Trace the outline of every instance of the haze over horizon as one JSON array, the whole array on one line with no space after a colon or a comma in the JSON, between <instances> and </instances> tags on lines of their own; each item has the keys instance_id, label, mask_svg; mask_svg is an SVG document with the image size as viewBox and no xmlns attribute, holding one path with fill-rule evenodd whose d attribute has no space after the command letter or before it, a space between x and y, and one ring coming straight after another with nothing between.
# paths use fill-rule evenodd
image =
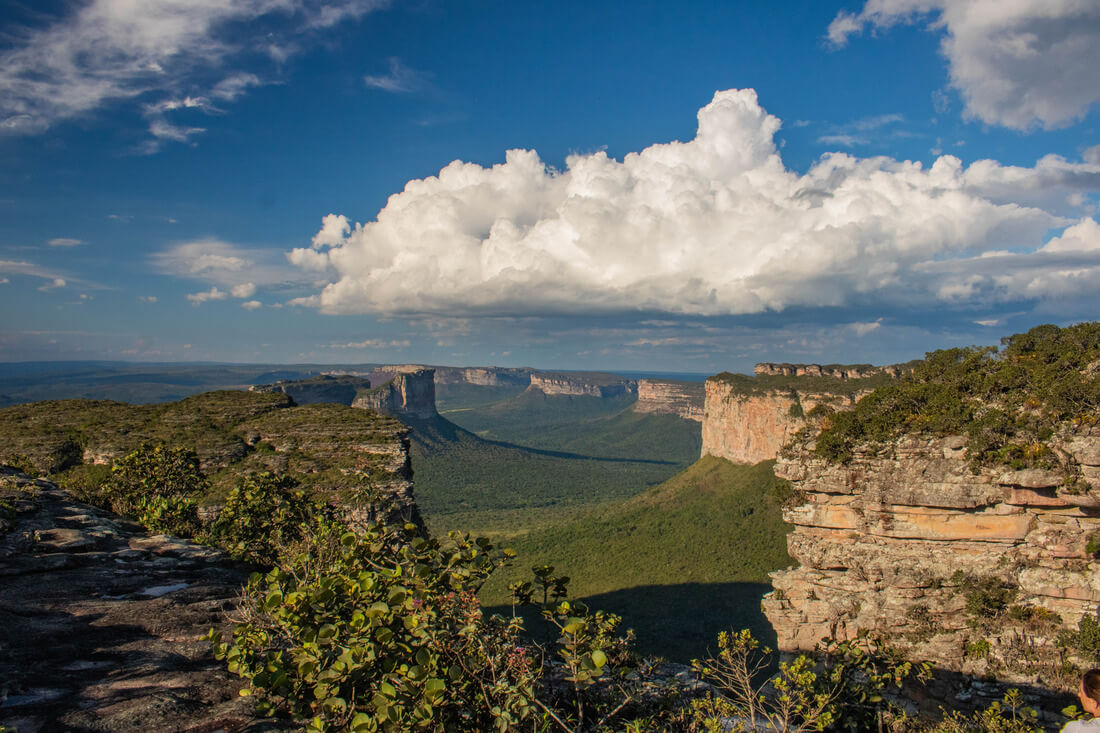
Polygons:
<instances>
[{"instance_id":1,"label":"haze over horizon","mask_svg":"<svg viewBox=\"0 0 1100 733\"><path fill-rule=\"evenodd\" d=\"M84 0L0 9L0 361L48 360L203 361L259 363L413 363L696 373L750 370L755 361L896 363L954 345L987 344L1036 324L1096 320L1100 279L1099 5L1038 0L880 0L792 3L781 12L770 3L472 3L288 0Z\"/></svg>"}]
</instances>

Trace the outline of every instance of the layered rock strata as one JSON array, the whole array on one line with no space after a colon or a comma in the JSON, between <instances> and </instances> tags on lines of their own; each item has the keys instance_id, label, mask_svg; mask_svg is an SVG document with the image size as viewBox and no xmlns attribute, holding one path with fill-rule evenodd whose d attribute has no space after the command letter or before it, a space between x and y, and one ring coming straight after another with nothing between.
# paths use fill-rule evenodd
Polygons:
<instances>
[{"instance_id":1,"label":"layered rock strata","mask_svg":"<svg viewBox=\"0 0 1100 733\"><path fill-rule=\"evenodd\" d=\"M790 481L798 501L784 511L784 519L795 527L788 537L789 552L801 567L772 573L774 591L763 599L763 609L777 633L779 649L807 650L826 637L850 638L861 628L879 631L910 646L913 657L931 660L941 669L1058 689L1075 684L1072 672L1064 677L1074 649L1057 640L1062 631L1075 632L1082 617L1095 612L1100 602L1100 565L1093 553L1100 534L1100 428L1061 435L1054 448L1081 469L1079 479L1069 490L1062 474L1040 469L973 468L965 457L965 438L903 438L884 448L859 450L848 464L834 464L812 456L810 444L796 446L779 458L775 474Z\"/></svg>"},{"instance_id":2,"label":"layered rock strata","mask_svg":"<svg viewBox=\"0 0 1100 733\"><path fill-rule=\"evenodd\" d=\"M852 379L859 379L884 374L895 377L899 376L907 370L906 366L901 364L884 366L875 366L868 364L846 365L793 364L789 363L759 363L754 366L754 374L761 376L804 376L827 377L845 380Z\"/></svg>"},{"instance_id":3,"label":"layered rock strata","mask_svg":"<svg viewBox=\"0 0 1100 733\"><path fill-rule=\"evenodd\" d=\"M789 442L797 432L807 425L809 412L819 404L834 410L850 409L861 394L848 395L803 391L791 389L745 392L735 385L713 377L706 381L702 425L702 454L724 458L735 463L751 464L776 458L781 448Z\"/></svg>"},{"instance_id":4,"label":"layered rock strata","mask_svg":"<svg viewBox=\"0 0 1100 733\"><path fill-rule=\"evenodd\" d=\"M535 372L530 375L530 389L541 391L546 395L589 396L604 398L637 394L638 386L636 381L608 374L596 373L579 373L573 374L542 372Z\"/></svg>"},{"instance_id":5,"label":"layered rock strata","mask_svg":"<svg viewBox=\"0 0 1100 733\"><path fill-rule=\"evenodd\" d=\"M435 369L418 369L411 371L399 372L387 383L361 394L351 403L353 407L372 410L386 414L395 415L409 414L421 418L430 418L437 414L435 395Z\"/></svg>"},{"instance_id":6,"label":"layered rock strata","mask_svg":"<svg viewBox=\"0 0 1100 733\"><path fill-rule=\"evenodd\" d=\"M634 407L635 412L658 414L670 414L698 422L703 422L705 387L703 383L648 379L640 379L637 384L638 400Z\"/></svg>"}]
</instances>

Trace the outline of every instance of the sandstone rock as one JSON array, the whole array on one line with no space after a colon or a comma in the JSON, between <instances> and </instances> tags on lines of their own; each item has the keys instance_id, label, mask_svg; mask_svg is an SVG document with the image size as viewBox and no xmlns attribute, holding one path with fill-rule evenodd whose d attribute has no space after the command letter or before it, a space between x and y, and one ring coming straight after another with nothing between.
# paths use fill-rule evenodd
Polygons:
<instances>
[{"instance_id":1,"label":"sandstone rock","mask_svg":"<svg viewBox=\"0 0 1100 733\"><path fill-rule=\"evenodd\" d=\"M637 385L638 400L634 407L635 412L646 413L671 414L698 422L703 422L705 387L703 383L682 382L651 379L640 379Z\"/></svg>"},{"instance_id":2,"label":"sandstone rock","mask_svg":"<svg viewBox=\"0 0 1100 733\"><path fill-rule=\"evenodd\" d=\"M848 637L861 628L872 629L911 646L912 653L953 674L993 674L1001 681L1033 684L1040 677L1036 690L1054 694L1074 681L1060 676L1066 651L1056 644L1060 629L1076 630L1078 621L1100 605L1100 566L1084 550L1090 536L1100 530L1100 505L1062 491L1063 476L1047 470L1008 471L984 468L975 473L966 461L960 437L938 438L907 436L887 446L857 450L847 465L830 464L813 456L805 444L792 447L779 458L775 473L790 480L806 503L785 510L784 516L795 528L788 536L788 551L802 566L772 574L774 590L761 603L777 634L779 649L806 650L828 636ZM1011 601L1022 609L1014 620L1006 615L984 638L991 646L987 657L969 658L962 653L967 643L983 638L977 629L987 620L969 616L966 590L958 585L967 576L1004 584L1015 591ZM1066 441L1079 456L1090 457L1100 438L1090 433ZM931 627L923 629L916 618L930 619Z\"/></svg>"}]
</instances>

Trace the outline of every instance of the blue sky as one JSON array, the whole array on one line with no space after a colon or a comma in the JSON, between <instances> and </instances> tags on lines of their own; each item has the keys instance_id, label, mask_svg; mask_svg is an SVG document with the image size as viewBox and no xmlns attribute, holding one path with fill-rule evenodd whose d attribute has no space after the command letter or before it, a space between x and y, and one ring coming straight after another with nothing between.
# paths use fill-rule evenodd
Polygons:
<instances>
[{"instance_id":1,"label":"blue sky","mask_svg":"<svg viewBox=\"0 0 1100 733\"><path fill-rule=\"evenodd\" d=\"M0 4L0 360L93 359L283 362L412 362L708 372L751 369L753 361L886 362L912 359L933 348L995 341L1032 325L1096 319L1100 281L1100 137L1098 133L1100 5L1044 0L854 0L847 2L384 2L380 0L88 0Z\"/></svg>"}]
</instances>

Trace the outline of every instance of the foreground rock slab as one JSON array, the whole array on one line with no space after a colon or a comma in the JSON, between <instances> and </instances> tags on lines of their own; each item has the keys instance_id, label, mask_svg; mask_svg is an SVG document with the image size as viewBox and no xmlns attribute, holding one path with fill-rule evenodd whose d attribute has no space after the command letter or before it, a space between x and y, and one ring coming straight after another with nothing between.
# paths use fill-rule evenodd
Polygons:
<instances>
[{"instance_id":1,"label":"foreground rock slab","mask_svg":"<svg viewBox=\"0 0 1100 733\"><path fill-rule=\"evenodd\" d=\"M148 535L138 526L79 502L50 483L0 470L0 497L9 507L0 526L0 727L24 733L43 731L250 731L282 729L255 717L250 699L239 697L240 681L215 660L202 637L210 627L225 627L249 570L215 549L163 535Z\"/></svg>"}]
</instances>

